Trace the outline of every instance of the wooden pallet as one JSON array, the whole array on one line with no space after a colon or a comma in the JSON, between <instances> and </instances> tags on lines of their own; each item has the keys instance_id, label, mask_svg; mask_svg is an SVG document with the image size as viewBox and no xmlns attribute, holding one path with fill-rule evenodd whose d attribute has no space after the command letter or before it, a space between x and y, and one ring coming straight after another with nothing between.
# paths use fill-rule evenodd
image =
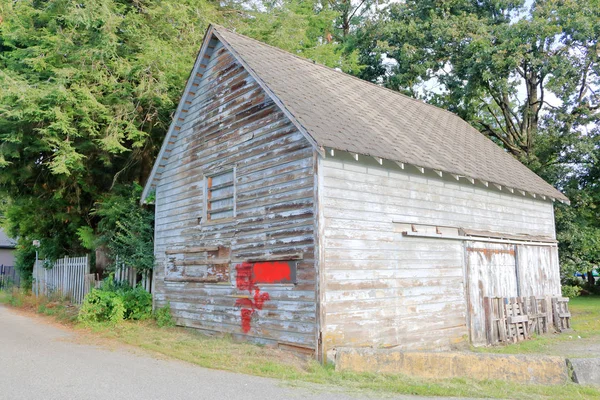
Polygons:
<instances>
[{"instance_id":1,"label":"wooden pallet","mask_svg":"<svg viewBox=\"0 0 600 400\"><path fill-rule=\"evenodd\" d=\"M531 297L494 298L484 297L484 311L486 315L486 335L488 344L493 345L500 344L513 343L530 339L533 333L540 335L549 332L550 322L553 318L551 312L553 303L548 298L531 296ZM561 315L566 314L562 310Z\"/></svg>"},{"instance_id":2,"label":"wooden pallet","mask_svg":"<svg viewBox=\"0 0 600 400\"><path fill-rule=\"evenodd\" d=\"M554 326L557 332L562 332L571 329L571 321L570 323L571 315L568 306L569 298L561 297L552 298L552 306L553 314Z\"/></svg>"}]
</instances>

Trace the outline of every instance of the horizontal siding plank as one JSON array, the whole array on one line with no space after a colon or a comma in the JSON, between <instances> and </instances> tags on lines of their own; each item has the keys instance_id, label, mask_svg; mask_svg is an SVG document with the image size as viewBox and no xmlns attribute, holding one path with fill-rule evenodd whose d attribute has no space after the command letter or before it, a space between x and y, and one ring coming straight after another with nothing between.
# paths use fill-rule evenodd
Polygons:
<instances>
[{"instance_id":1,"label":"horizontal siding plank","mask_svg":"<svg viewBox=\"0 0 600 400\"><path fill-rule=\"evenodd\" d=\"M553 213L551 204L500 193L473 185L446 181L399 170L390 170L364 162L327 158L319 160L320 202L324 222L322 245L324 250L323 286L324 290L324 334L325 350L341 346L397 346L403 349L438 348L462 342L467 333L463 243L459 241L405 237L393 221L410 223L449 226L512 233L524 233L552 236L554 232Z\"/></svg>"}]
</instances>

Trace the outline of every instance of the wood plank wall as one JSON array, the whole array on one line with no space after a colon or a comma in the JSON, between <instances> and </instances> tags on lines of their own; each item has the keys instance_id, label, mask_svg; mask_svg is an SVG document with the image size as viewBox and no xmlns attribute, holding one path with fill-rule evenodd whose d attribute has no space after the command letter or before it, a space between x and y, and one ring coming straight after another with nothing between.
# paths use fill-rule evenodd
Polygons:
<instances>
[{"instance_id":1,"label":"wood plank wall","mask_svg":"<svg viewBox=\"0 0 600 400\"><path fill-rule=\"evenodd\" d=\"M322 216L322 295L321 314L323 329L324 352L339 346L399 346L403 349L449 348L463 341L467 334L464 253L463 242L457 241L403 236L394 221L419 224L451 226L498 232L526 233L554 237L553 207L551 203L492 190L480 184L460 183L450 176L441 178L433 174L421 174L415 167L407 166L405 171L386 161L382 167L374 160L360 156L358 162L345 153L336 152L335 156L319 160L319 212Z\"/></svg>"},{"instance_id":2,"label":"wood plank wall","mask_svg":"<svg viewBox=\"0 0 600 400\"><path fill-rule=\"evenodd\" d=\"M487 344L484 302L484 297L500 297L507 298L519 296L518 287L515 245L509 244L478 242L466 242L466 262L468 301L470 332L470 338L473 345Z\"/></svg>"},{"instance_id":3,"label":"wood plank wall","mask_svg":"<svg viewBox=\"0 0 600 400\"><path fill-rule=\"evenodd\" d=\"M561 297L560 273L558 253L558 247L527 246L519 245L517 248L519 271L520 296L530 297L531 296L546 296L548 295Z\"/></svg>"},{"instance_id":4,"label":"wood plank wall","mask_svg":"<svg viewBox=\"0 0 600 400\"><path fill-rule=\"evenodd\" d=\"M217 42L186 114L186 117L156 188L155 307L162 307L168 300L178 324L218 332L223 332L265 343L276 343L316 350L316 334L314 212L315 160L312 147L229 52ZM250 293L236 289L236 265L246 260L268 258L277 260L280 255L298 255L296 284L259 285L262 293L268 293L270 299L252 314L250 332L244 333L237 299L244 298L253 301ZM165 280L165 267L169 262L166 252L174 254L198 247L218 247L219 257L229 257L226 282L200 282L178 278L173 281ZM204 211L204 176L227 166L235 166L236 218L206 222ZM204 252L204 257L210 257L211 252ZM224 272L219 265L220 278Z\"/></svg>"}]
</instances>

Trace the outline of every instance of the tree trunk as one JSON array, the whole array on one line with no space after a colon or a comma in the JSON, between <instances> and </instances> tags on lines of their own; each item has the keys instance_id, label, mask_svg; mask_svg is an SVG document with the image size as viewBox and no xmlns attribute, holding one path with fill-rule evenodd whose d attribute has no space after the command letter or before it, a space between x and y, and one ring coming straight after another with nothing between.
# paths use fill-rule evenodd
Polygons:
<instances>
[{"instance_id":1,"label":"tree trunk","mask_svg":"<svg viewBox=\"0 0 600 400\"><path fill-rule=\"evenodd\" d=\"M587 274L587 281L589 285L593 288L595 284L595 277L593 275L593 271L588 271Z\"/></svg>"}]
</instances>

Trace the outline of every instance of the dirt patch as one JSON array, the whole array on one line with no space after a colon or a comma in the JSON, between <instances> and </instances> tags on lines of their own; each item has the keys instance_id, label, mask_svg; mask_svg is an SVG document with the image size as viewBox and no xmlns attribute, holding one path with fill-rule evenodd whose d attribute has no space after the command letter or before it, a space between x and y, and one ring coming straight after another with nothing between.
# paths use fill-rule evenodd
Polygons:
<instances>
[{"instance_id":1,"label":"dirt patch","mask_svg":"<svg viewBox=\"0 0 600 400\"><path fill-rule=\"evenodd\" d=\"M564 333L563 335L567 336L570 340L565 340L548 346L548 354L558 355L570 358L600 358L600 337L582 338L575 334Z\"/></svg>"}]
</instances>

